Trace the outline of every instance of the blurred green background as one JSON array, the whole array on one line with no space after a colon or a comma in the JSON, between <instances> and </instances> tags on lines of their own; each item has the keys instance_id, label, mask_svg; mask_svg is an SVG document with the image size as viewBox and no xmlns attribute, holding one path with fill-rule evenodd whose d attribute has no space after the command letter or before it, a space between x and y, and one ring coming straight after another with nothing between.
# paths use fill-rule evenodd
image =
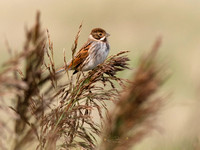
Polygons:
<instances>
[{"instance_id":1,"label":"blurred green background","mask_svg":"<svg viewBox=\"0 0 200 150\"><path fill-rule=\"evenodd\" d=\"M190 149L198 143L200 116L199 106L200 64L200 0L151 0L147 1L135 0L71 0L19 0L15 1L9 0L0 0L0 65L8 58L5 41L7 40L12 49L18 51L22 49L25 38L24 29L26 26L30 27L33 23L35 19L35 15L37 10L41 11L41 17L43 28L49 30L54 46L55 57L57 66L63 63L63 49L66 49L67 59L70 59L71 53L70 49L78 29L79 25L83 20L83 26L79 40L79 47L86 41L92 28L97 27L104 28L107 32L111 34L109 41L111 46L111 50L110 54L114 54L122 50L130 50L130 65L132 68L136 67L140 55L150 49L157 36L162 35L163 41L159 53L159 61L168 64L167 72L171 72L171 77L167 82L163 88L164 94L171 93L164 108L160 113L157 123L160 129L155 131L145 138L142 142L137 145L136 150L156 149L160 150L177 149ZM130 78L132 73L130 71L119 74L125 78Z\"/></svg>"}]
</instances>

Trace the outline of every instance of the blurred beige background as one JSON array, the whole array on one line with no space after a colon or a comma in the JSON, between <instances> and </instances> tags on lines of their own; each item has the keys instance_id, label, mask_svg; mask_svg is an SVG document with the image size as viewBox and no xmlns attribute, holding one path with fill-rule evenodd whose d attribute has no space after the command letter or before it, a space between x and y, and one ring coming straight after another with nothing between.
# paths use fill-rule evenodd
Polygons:
<instances>
[{"instance_id":1,"label":"blurred beige background","mask_svg":"<svg viewBox=\"0 0 200 150\"><path fill-rule=\"evenodd\" d=\"M63 49L66 49L67 59L72 55L70 49L78 29L79 25L83 20L83 27L79 41L79 47L86 41L91 29L95 27L101 27L111 34L109 41L111 46L111 50L110 54L114 54L122 50L129 50L131 60L130 64L133 69L136 65L140 54L150 49L157 36L163 35L163 42L159 52L160 57L159 61L167 62L169 71L172 75L163 88L164 93L172 93L170 99L166 102L166 106L161 112L158 121L158 125L160 126L160 130L153 133L137 146L135 150L158 149L175 149L190 149L198 138L200 118L199 101L200 71L200 0L151 0L147 1L135 0L73 0L19 0L15 1L11 0L0 0L0 64L8 58L5 43L7 39L11 48L17 51L23 49L24 35L24 26L30 27L34 23L36 11L40 9L43 28L49 30L54 46L56 65L63 64ZM119 74L125 78L130 78L132 72L126 72Z\"/></svg>"}]
</instances>

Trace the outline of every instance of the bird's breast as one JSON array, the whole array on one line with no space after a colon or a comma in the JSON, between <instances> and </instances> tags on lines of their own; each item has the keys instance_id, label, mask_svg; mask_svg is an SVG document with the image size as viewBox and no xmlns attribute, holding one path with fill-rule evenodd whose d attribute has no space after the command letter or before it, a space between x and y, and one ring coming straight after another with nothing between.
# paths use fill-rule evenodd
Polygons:
<instances>
[{"instance_id":1,"label":"bird's breast","mask_svg":"<svg viewBox=\"0 0 200 150\"><path fill-rule=\"evenodd\" d=\"M94 68L98 65L103 63L107 57L109 53L109 48L110 50L109 44L106 42L95 42L97 43L93 43L89 51L89 55L85 63L85 67L84 65L83 70L90 70Z\"/></svg>"},{"instance_id":2,"label":"bird's breast","mask_svg":"<svg viewBox=\"0 0 200 150\"><path fill-rule=\"evenodd\" d=\"M95 65L97 66L99 64L103 63L107 57L109 52L109 45L107 43L103 42L99 42L99 48L96 49L94 53Z\"/></svg>"}]
</instances>

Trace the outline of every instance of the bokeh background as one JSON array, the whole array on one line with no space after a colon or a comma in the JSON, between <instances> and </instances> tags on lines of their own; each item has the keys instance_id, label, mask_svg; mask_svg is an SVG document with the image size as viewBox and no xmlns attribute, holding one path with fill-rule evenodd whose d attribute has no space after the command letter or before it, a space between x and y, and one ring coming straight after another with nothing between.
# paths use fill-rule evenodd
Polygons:
<instances>
[{"instance_id":1,"label":"bokeh background","mask_svg":"<svg viewBox=\"0 0 200 150\"><path fill-rule=\"evenodd\" d=\"M165 106L159 114L157 122L158 130L154 131L135 147L136 150L184 150L192 149L199 143L200 123L200 112L199 108L200 104L200 51L200 0L150 0L146 1L136 0L71 0L19 0L15 1L11 0L0 0L0 65L9 57L6 48L6 40L14 51L20 51L23 47L23 43L25 39L25 34L24 30L26 26L30 27L33 24L37 10L41 11L41 17L43 28L49 30L54 46L56 66L63 64L63 49L66 49L67 59L70 59L71 54L70 50L80 23L83 21L83 26L79 40L79 47L86 41L92 28L97 27L104 28L107 32L111 34L109 41L111 46L111 50L110 54L114 54L122 50L130 50L130 65L133 69L136 65L141 54L147 52L151 47L156 38L161 35L163 40L159 53L159 62L167 64L166 72L170 72L171 76L162 89L163 95L170 95L167 99ZM125 78L130 78L132 74L130 70L119 75Z\"/></svg>"}]
</instances>

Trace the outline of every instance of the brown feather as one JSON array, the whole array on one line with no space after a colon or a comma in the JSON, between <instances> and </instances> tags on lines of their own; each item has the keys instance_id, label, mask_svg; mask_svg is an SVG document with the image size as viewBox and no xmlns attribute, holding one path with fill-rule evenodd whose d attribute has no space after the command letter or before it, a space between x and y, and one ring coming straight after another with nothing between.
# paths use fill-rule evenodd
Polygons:
<instances>
[{"instance_id":1,"label":"brown feather","mask_svg":"<svg viewBox=\"0 0 200 150\"><path fill-rule=\"evenodd\" d=\"M56 71L56 73L57 73L68 70L75 70L74 74L75 73L79 71L85 66L85 62L83 61L87 60L88 54L89 56L89 51L91 47L91 44L95 41L93 40L97 40L97 41L101 39L103 40L100 41L106 43L107 41L106 37L110 35L106 33L106 31L100 28L94 28L91 32L89 38L87 42L83 45L79 51L68 65L61 68ZM108 48L109 50L109 45L107 46ZM90 37L91 35L92 37L91 39ZM103 39L102 39L102 38L105 38Z\"/></svg>"},{"instance_id":2,"label":"brown feather","mask_svg":"<svg viewBox=\"0 0 200 150\"><path fill-rule=\"evenodd\" d=\"M80 70L81 68L81 64L83 64L83 63L88 56L89 55L88 51L91 45L91 42L87 42L79 51L74 58L70 63L68 67L66 68L69 69Z\"/></svg>"}]
</instances>

